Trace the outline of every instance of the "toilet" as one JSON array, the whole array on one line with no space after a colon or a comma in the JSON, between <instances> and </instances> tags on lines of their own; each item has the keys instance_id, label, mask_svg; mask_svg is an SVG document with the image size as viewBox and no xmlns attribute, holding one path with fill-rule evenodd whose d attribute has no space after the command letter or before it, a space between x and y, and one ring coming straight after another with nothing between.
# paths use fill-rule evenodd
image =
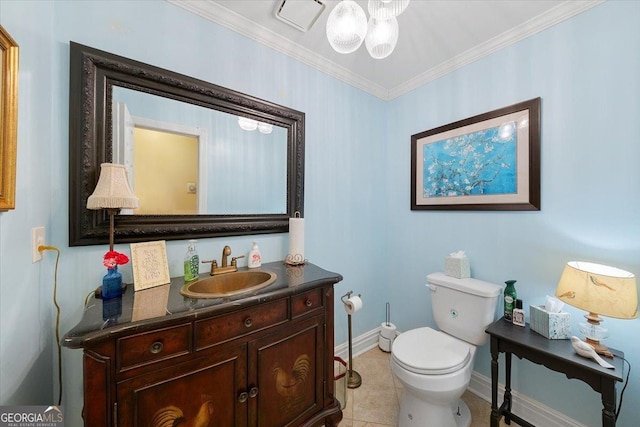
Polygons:
<instances>
[{"instance_id":1,"label":"toilet","mask_svg":"<svg viewBox=\"0 0 640 427\"><path fill-rule=\"evenodd\" d=\"M394 340L391 352L391 369L403 386L398 423L400 427L468 427L472 421L470 411L461 398L470 381L477 346L483 345L487 339L486 328L494 321L498 302L503 286L471 278L457 279L439 272L427 275L427 285L430 290L434 318L439 330L423 327L404 332Z\"/></svg>"}]
</instances>

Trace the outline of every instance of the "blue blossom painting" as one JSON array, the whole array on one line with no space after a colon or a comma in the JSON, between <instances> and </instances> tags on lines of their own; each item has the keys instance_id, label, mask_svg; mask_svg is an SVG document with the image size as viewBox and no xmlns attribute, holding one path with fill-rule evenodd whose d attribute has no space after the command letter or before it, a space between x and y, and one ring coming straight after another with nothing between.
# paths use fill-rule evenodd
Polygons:
<instances>
[{"instance_id":1,"label":"blue blossom painting","mask_svg":"<svg viewBox=\"0 0 640 427\"><path fill-rule=\"evenodd\" d=\"M424 198L484 195L517 194L517 135L515 122L509 122L496 127L461 135L423 145L423 194Z\"/></svg>"}]
</instances>

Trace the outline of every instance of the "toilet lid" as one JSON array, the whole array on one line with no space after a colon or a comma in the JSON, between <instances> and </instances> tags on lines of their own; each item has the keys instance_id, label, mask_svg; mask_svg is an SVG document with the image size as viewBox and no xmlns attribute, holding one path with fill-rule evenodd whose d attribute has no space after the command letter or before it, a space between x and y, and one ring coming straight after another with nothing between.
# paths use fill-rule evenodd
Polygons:
<instances>
[{"instance_id":1,"label":"toilet lid","mask_svg":"<svg viewBox=\"0 0 640 427\"><path fill-rule=\"evenodd\" d=\"M392 355L395 361L407 370L418 374L433 375L450 373L458 370L467 363L471 356L469 344L436 330L426 327L411 330L401 334L393 341L392 350Z\"/></svg>"}]
</instances>

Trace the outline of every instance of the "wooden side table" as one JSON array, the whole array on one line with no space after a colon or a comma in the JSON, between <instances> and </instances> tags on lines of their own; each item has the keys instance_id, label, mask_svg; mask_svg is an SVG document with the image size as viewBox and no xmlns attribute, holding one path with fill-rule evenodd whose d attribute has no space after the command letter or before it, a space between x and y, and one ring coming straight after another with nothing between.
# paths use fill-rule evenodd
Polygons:
<instances>
[{"instance_id":1,"label":"wooden side table","mask_svg":"<svg viewBox=\"0 0 640 427\"><path fill-rule=\"evenodd\" d=\"M498 427L500 419L504 416L508 425L512 420L524 427L534 427L532 424L512 413L511 376L511 370L512 354L566 375L567 378L576 378L590 385L593 390L601 394L603 406L602 415L602 427L614 427L616 422L615 414L616 406L616 382L622 381L623 367L623 352L611 349L615 359L605 359L614 365L616 369L609 369L603 368L593 360L582 357L576 354L571 345L570 340L551 340L531 330L528 324L524 327L514 325L503 319L499 319L488 327L486 331L490 336L491 361L492 396L491 427ZM504 401L498 408L498 359L500 353L505 353L505 365L506 369Z\"/></svg>"}]
</instances>

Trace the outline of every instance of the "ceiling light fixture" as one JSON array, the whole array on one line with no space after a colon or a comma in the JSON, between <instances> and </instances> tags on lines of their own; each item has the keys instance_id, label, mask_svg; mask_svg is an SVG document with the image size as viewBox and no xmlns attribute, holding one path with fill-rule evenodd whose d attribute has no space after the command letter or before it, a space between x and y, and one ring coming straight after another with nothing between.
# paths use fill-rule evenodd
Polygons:
<instances>
[{"instance_id":1,"label":"ceiling light fixture","mask_svg":"<svg viewBox=\"0 0 640 427\"><path fill-rule=\"evenodd\" d=\"M381 59L390 55L397 44L399 32L398 23L395 16L385 19L379 19L371 16L368 25L368 31L365 40L365 44L370 56L376 59Z\"/></svg>"},{"instance_id":2,"label":"ceiling light fixture","mask_svg":"<svg viewBox=\"0 0 640 427\"><path fill-rule=\"evenodd\" d=\"M273 129L273 126L270 124L260 122L259 121L257 126L260 133L267 134L271 134Z\"/></svg>"},{"instance_id":3,"label":"ceiling light fixture","mask_svg":"<svg viewBox=\"0 0 640 427\"><path fill-rule=\"evenodd\" d=\"M257 129L258 123L257 121L244 117L238 117L238 124L240 128L246 131L253 131Z\"/></svg>"},{"instance_id":4,"label":"ceiling light fixture","mask_svg":"<svg viewBox=\"0 0 640 427\"><path fill-rule=\"evenodd\" d=\"M367 32L367 20L366 15L363 10L355 1L349 0L342 1L333 9L328 18L326 28L326 32L329 43L336 52L346 54L351 53L357 50L363 42Z\"/></svg>"},{"instance_id":5,"label":"ceiling light fixture","mask_svg":"<svg viewBox=\"0 0 640 427\"><path fill-rule=\"evenodd\" d=\"M259 122L255 120L244 117L238 117L238 124L240 128L246 131L255 131L257 128L261 134L271 134L273 130L273 125L267 123Z\"/></svg>"},{"instance_id":6,"label":"ceiling light fixture","mask_svg":"<svg viewBox=\"0 0 640 427\"><path fill-rule=\"evenodd\" d=\"M326 32L329 43L336 52L346 54L356 51L364 41L368 52L374 59L381 59L391 55L398 41L399 29L396 17L406 9L410 0L368 0L368 8L370 16L368 22L364 11L354 0L343 0L332 10L327 21Z\"/></svg>"},{"instance_id":7,"label":"ceiling light fixture","mask_svg":"<svg viewBox=\"0 0 640 427\"><path fill-rule=\"evenodd\" d=\"M368 0L368 10L371 16L380 19L387 19L392 17L396 17L402 13L406 8L411 0Z\"/></svg>"}]
</instances>

